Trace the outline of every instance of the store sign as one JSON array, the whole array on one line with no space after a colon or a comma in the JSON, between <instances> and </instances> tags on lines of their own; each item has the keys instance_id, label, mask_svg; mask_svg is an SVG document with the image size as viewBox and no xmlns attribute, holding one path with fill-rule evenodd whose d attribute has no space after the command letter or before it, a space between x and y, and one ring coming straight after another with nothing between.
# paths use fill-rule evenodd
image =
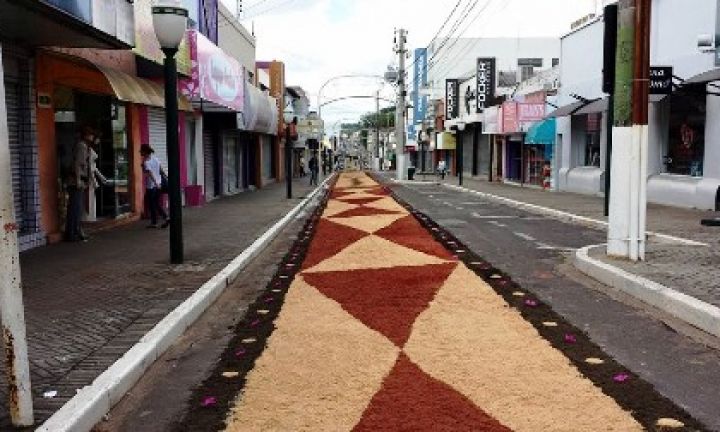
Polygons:
<instances>
[{"instance_id":1,"label":"store sign","mask_svg":"<svg viewBox=\"0 0 720 432\"><path fill-rule=\"evenodd\" d=\"M196 31L190 31L190 48L194 59L190 82L184 85L183 92L190 97L198 97L222 105L236 111L242 111L244 106L244 73L243 68L236 59L228 55L204 36Z\"/></svg>"},{"instance_id":2,"label":"store sign","mask_svg":"<svg viewBox=\"0 0 720 432\"><path fill-rule=\"evenodd\" d=\"M491 105L495 96L496 76L496 58L477 58L476 75L476 113L482 113L487 107Z\"/></svg>"},{"instance_id":3,"label":"store sign","mask_svg":"<svg viewBox=\"0 0 720 432\"><path fill-rule=\"evenodd\" d=\"M482 123L482 133L486 135L491 135L500 133L499 124L500 107L496 106L492 106L485 109L484 114L484 120Z\"/></svg>"},{"instance_id":4,"label":"store sign","mask_svg":"<svg viewBox=\"0 0 720 432\"><path fill-rule=\"evenodd\" d=\"M673 67L667 67L651 66L650 71L650 75L649 90L650 94L666 95L672 93L673 77Z\"/></svg>"},{"instance_id":5,"label":"store sign","mask_svg":"<svg viewBox=\"0 0 720 432\"><path fill-rule=\"evenodd\" d=\"M529 103L525 102L523 103L518 103L517 106L518 118L519 122L536 122L540 121L544 119L546 114L546 103Z\"/></svg>"},{"instance_id":6,"label":"store sign","mask_svg":"<svg viewBox=\"0 0 720 432\"><path fill-rule=\"evenodd\" d=\"M413 95L413 107L414 121L416 123L422 123L427 114L428 100L428 96L420 96L420 89L427 85L427 48L420 48L415 50L414 76L413 85L414 94Z\"/></svg>"},{"instance_id":7,"label":"store sign","mask_svg":"<svg viewBox=\"0 0 720 432\"><path fill-rule=\"evenodd\" d=\"M460 84L458 79L446 79L446 98L445 102L446 108L446 112L445 119L448 120L453 119L458 117L460 113L459 110L459 84Z\"/></svg>"},{"instance_id":8,"label":"store sign","mask_svg":"<svg viewBox=\"0 0 720 432\"><path fill-rule=\"evenodd\" d=\"M515 133L520 132L520 124L518 116L518 102L505 102L502 106L501 125L501 129L502 133Z\"/></svg>"},{"instance_id":9,"label":"store sign","mask_svg":"<svg viewBox=\"0 0 720 432\"><path fill-rule=\"evenodd\" d=\"M136 54L148 60L162 65L164 62L164 56L156 36L154 29L152 13L152 0L134 0L135 12L135 47L133 50ZM189 40L189 31L180 46L176 57L178 72L189 76L192 70Z\"/></svg>"}]
</instances>

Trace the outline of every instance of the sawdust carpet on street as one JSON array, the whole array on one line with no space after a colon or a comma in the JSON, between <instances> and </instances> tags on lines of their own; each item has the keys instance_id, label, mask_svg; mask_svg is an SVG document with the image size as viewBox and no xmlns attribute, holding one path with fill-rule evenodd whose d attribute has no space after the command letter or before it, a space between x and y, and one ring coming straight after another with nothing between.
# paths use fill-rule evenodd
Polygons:
<instances>
[{"instance_id":1,"label":"sawdust carpet on street","mask_svg":"<svg viewBox=\"0 0 720 432\"><path fill-rule=\"evenodd\" d=\"M584 335L482 258L476 257L442 228L392 197L389 191L363 172L341 174L308 243L303 263L292 276L269 332L242 341L263 345L227 405L194 409L201 417L203 408L223 412L226 431L535 431L616 431L671 430L703 430L702 426L651 387L603 353ZM200 394L212 394L213 388L199 388Z\"/></svg>"}]
</instances>

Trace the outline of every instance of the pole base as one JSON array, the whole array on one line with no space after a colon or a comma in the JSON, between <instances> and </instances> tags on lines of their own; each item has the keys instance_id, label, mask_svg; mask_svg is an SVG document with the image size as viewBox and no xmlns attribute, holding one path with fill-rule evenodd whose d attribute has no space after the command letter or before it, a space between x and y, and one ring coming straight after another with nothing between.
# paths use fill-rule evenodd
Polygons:
<instances>
[{"instance_id":1,"label":"pole base","mask_svg":"<svg viewBox=\"0 0 720 432\"><path fill-rule=\"evenodd\" d=\"M720 218L712 218L708 219L704 219L700 222L702 226L715 227L720 227Z\"/></svg>"}]
</instances>

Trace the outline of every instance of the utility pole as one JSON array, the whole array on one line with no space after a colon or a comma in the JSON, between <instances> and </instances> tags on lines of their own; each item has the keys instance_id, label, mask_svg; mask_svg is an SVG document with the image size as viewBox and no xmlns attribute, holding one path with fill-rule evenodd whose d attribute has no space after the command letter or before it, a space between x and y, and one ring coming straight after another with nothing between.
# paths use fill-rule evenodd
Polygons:
<instances>
[{"instance_id":1,"label":"utility pole","mask_svg":"<svg viewBox=\"0 0 720 432\"><path fill-rule=\"evenodd\" d=\"M376 105L376 110L375 133L375 158L376 160L374 165L376 170L381 170L380 161L380 142L379 138L380 134L380 119L379 96L379 89L376 93L375 101Z\"/></svg>"},{"instance_id":2,"label":"utility pole","mask_svg":"<svg viewBox=\"0 0 720 432\"><path fill-rule=\"evenodd\" d=\"M611 189L607 254L636 261L645 259L646 233L648 124L648 114L651 0L621 0L619 4L614 117L613 139L614 143L612 157Z\"/></svg>"},{"instance_id":3,"label":"utility pole","mask_svg":"<svg viewBox=\"0 0 720 432\"><path fill-rule=\"evenodd\" d=\"M398 55L399 61L398 78L397 82L398 86L397 104L395 116L396 120L396 162L397 180L403 180L406 178L404 158L405 144L405 99L406 95L405 80L406 73L405 68L406 47L407 31L403 29L397 30L397 47L396 51Z\"/></svg>"},{"instance_id":4,"label":"utility pole","mask_svg":"<svg viewBox=\"0 0 720 432\"><path fill-rule=\"evenodd\" d=\"M13 426L22 427L31 426L34 422L30 375L29 370L25 320L21 284L21 272L19 260L18 237L18 225L15 218L12 182L4 83L0 79L0 228L0 287L0 317L2 321L2 334L7 362L6 369L9 392L8 408ZM0 49L0 77L3 73L2 58Z\"/></svg>"}]
</instances>

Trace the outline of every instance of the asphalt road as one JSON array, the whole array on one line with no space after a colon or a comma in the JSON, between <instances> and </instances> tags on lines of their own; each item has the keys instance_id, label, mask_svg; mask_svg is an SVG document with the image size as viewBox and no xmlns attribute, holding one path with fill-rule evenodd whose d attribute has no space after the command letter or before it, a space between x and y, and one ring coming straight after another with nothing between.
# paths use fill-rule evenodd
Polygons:
<instances>
[{"instance_id":1,"label":"asphalt road","mask_svg":"<svg viewBox=\"0 0 720 432\"><path fill-rule=\"evenodd\" d=\"M568 263L571 252L579 247L606 242L604 232L541 216L484 199L472 194L451 190L438 185L394 185L393 189L398 196L449 230L468 247L496 266L509 274L525 289L533 293L577 327L585 330L594 342L617 360L655 386L659 392L671 399L709 427L720 431L720 351L709 346L718 346L717 341L668 317L587 278L574 271Z\"/></svg>"}]
</instances>

